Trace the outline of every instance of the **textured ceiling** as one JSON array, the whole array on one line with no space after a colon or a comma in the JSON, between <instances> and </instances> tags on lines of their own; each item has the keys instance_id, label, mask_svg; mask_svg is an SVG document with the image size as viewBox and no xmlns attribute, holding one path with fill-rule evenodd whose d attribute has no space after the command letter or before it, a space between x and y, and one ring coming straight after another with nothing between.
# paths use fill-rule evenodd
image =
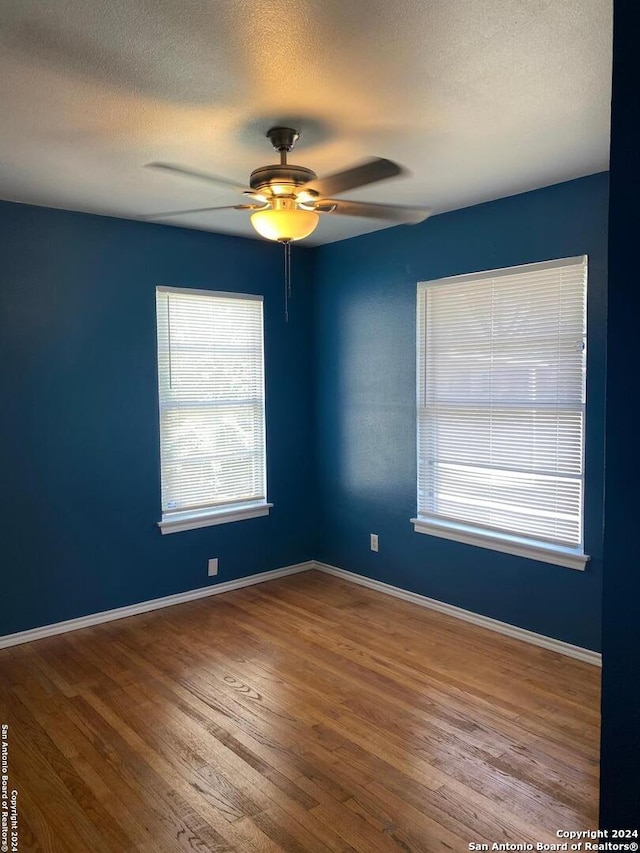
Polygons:
<instances>
[{"instance_id":1,"label":"textured ceiling","mask_svg":"<svg viewBox=\"0 0 640 853\"><path fill-rule=\"evenodd\" d=\"M235 191L142 168L149 161L167 161L226 176L245 184L252 169L278 160L264 134L273 124L292 124L302 133L291 160L325 175L372 155L390 158L404 164L412 174L345 194L354 199L426 206L442 212L601 171L608 167L612 11L609 0L159 0L5 0L0 6L0 198L129 218L154 212L243 202ZM247 213L235 210L171 218L168 224L253 236ZM325 243L384 227L383 222L325 215L309 243Z\"/></svg>"}]
</instances>

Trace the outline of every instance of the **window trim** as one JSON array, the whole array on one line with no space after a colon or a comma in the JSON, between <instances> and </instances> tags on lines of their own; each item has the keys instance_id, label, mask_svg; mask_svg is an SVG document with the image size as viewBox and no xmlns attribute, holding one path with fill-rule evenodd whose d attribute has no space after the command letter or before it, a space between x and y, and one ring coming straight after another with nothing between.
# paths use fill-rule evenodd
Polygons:
<instances>
[{"instance_id":1,"label":"window trim","mask_svg":"<svg viewBox=\"0 0 640 853\"><path fill-rule=\"evenodd\" d=\"M531 559L581 571L585 570L586 564L591 558L580 550L519 536L491 531L487 528L477 527L456 522L446 522L432 518L418 517L410 519L415 532L429 535L500 552Z\"/></svg>"},{"instance_id":2,"label":"window trim","mask_svg":"<svg viewBox=\"0 0 640 853\"><path fill-rule=\"evenodd\" d=\"M223 509L216 510L192 511L164 514L162 520L157 523L163 535L178 532L227 523L269 515L273 503L261 502L243 506L239 504L232 505Z\"/></svg>"},{"instance_id":3,"label":"window trim","mask_svg":"<svg viewBox=\"0 0 640 853\"><path fill-rule=\"evenodd\" d=\"M583 543L575 548L560 544L496 530L489 528L425 514L410 519L415 532L564 567L580 571L584 571L591 557L584 552L584 504L581 522L583 526ZM573 257L516 265L509 267L450 276L434 280L418 281L416 291L416 381L417 385L416 408L416 426L418 422L420 399L419 380L420 372L420 319L419 310L421 286L439 287L454 283L478 282L519 269L537 270L554 269L589 261L586 254ZM583 461L586 454L586 435L582 449ZM416 450L418 451L419 435L416 435Z\"/></svg>"},{"instance_id":4,"label":"window trim","mask_svg":"<svg viewBox=\"0 0 640 853\"><path fill-rule=\"evenodd\" d=\"M265 498L260 500L242 501L222 505L179 511L161 511L161 520L156 523L163 535L259 517L268 516L273 505ZM155 289L156 299L158 293L171 293L244 300L264 303L263 295L257 294L157 285ZM263 446L265 482L266 482L267 467L266 388L263 397L264 441ZM264 316L263 318L262 350L263 380L266 384L264 373ZM159 431L160 429L160 400L158 400ZM156 340L156 360L158 345ZM160 467L162 462L160 457Z\"/></svg>"}]
</instances>

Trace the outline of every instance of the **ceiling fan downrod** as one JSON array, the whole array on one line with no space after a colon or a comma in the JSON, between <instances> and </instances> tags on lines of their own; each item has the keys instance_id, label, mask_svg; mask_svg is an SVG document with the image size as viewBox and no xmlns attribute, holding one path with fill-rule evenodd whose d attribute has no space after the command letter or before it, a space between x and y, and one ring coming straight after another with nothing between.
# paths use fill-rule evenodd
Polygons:
<instances>
[{"instance_id":1,"label":"ceiling fan downrod","mask_svg":"<svg viewBox=\"0 0 640 853\"><path fill-rule=\"evenodd\" d=\"M291 151L299 138L299 134L295 129L286 127L273 127L265 134L270 141L274 149L280 153L280 165L287 165L287 153Z\"/></svg>"}]
</instances>

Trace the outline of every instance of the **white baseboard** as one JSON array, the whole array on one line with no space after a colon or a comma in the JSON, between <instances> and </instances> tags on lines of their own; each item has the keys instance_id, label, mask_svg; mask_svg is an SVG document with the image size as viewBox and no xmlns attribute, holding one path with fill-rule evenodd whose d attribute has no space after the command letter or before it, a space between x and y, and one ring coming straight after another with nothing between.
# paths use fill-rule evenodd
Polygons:
<instances>
[{"instance_id":1,"label":"white baseboard","mask_svg":"<svg viewBox=\"0 0 640 853\"><path fill-rule=\"evenodd\" d=\"M415 593L320 562L311 560L306 562L196 589L119 608L7 635L0 636L0 649L67 632L199 599L286 576L315 569L363 586L471 623L597 666L601 666L601 657L599 653L530 631Z\"/></svg>"},{"instance_id":2,"label":"white baseboard","mask_svg":"<svg viewBox=\"0 0 640 853\"><path fill-rule=\"evenodd\" d=\"M415 593L354 573L316 561L312 561L315 569L363 586L442 613L476 625L582 661L597 666L602 666L602 656L597 652L577 646L506 623Z\"/></svg>"},{"instance_id":3,"label":"white baseboard","mask_svg":"<svg viewBox=\"0 0 640 853\"><path fill-rule=\"evenodd\" d=\"M200 588L123 607L7 635L0 636L0 649L63 633L73 631L111 621L219 594L240 588L309 570L315 567L313 561L298 564Z\"/></svg>"}]
</instances>

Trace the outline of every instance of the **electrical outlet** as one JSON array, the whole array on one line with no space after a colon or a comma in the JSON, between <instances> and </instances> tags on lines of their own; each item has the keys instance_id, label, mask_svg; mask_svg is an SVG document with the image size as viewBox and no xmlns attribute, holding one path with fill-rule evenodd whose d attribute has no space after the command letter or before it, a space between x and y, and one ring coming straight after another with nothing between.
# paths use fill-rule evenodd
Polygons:
<instances>
[{"instance_id":1,"label":"electrical outlet","mask_svg":"<svg viewBox=\"0 0 640 853\"><path fill-rule=\"evenodd\" d=\"M208 576L216 576L218 573L218 558L213 558L208 560Z\"/></svg>"},{"instance_id":2,"label":"electrical outlet","mask_svg":"<svg viewBox=\"0 0 640 853\"><path fill-rule=\"evenodd\" d=\"M370 547L371 551L378 552L379 548L378 547L378 534L372 534L374 533L370 534Z\"/></svg>"}]
</instances>

